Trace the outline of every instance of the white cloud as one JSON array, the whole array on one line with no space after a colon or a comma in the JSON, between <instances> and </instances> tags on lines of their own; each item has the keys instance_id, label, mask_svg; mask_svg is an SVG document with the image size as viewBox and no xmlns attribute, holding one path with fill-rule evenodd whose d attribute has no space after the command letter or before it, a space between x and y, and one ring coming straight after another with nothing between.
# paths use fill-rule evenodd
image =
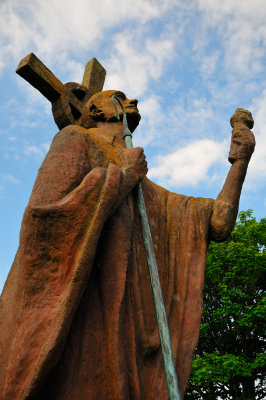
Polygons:
<instances>
[{"instance_id":1,"label":"white cloud","mask_svg":"<svg viewBox=\"0 0 266 400\"><path fill-rule=\"evenodd\" d=\"M119 88L129 93L131 97L139 96L146 92L150 80L158 79L162 74L165 63L171 59L174 47L174 41L169 39L147 39L142 41L139 37L143 37L144 32L140 30L138 33L138 38L130 32L116 34L112 42L114 43L112 56L105 61L108 72L105 88L115 89Z\"/></svg>"},{"instance_id":2,"label":"white cloud","mask_svg":"<svg viewBox=\"0 0 266 400\"><path fill-rule=\"evenodd\" d=\"M155 121L156 124L159 118L160 120L160 115L162 112L160 105L160 97L156 96L153 95L141 101L139 105L141 109L141 113L144 118L148 118L156 120Z\"/></svg>"},{"instance_id":3,"label":"white cloud","mask_svg":"<svg viewBox=\"0 0 266 400\"><path fill-rule=\"evenodd\" d=\"M134 143L138 146L145 146L156 139L157 139L161 132L161 127L164 120L164 116L161 107L160 101L160 97L156 96L150 96L140 101L138 107L141 113L142 120L140 126L134 134ZM143 123L144 127L141 127Z\"/></svg>"},{"instance_id":4,"label":"white cloud","mask_svg":"<svg viewBox=\"0 0 266 400\"><path fill-rule=\"evenodd\" d=\"M49 145L45 144L43 144L39 146L33 145L26 145L24 148L24 153L25 155L39 159L44 157L46 153L49 148Z\"/></svg>"},{"instance_id":5,"label":"white cloud","mask_svg":"<svg viewBox=\"0 0 266 400\"><path fill-rule=\"evenodd\" d=\"M219 57L219 53L220 52L216 51L214 53L208 56L205 56L202 61L200 68L202 73L204 74L208 74L209 75L214 73L217 63Z\"/></svg>"},{"instance_id":6,"label":"white cloud","mask_svg":"<svg viewBox=\"0 0 266 400\"><path fill-rule=\"evenodd\" d=\"M175 6L174 2L168 1L162 3L158 0L153 1L145 0L118 0L114 2L107 0L96 3L92 0L65 0L63 4L61 0L49 0L45 1L39 0L27 0L22 3L18 0L8 0L0 4L0 24L1 34L0 59L6 62L12 58L18 59L33 50L49 64L64 63L69 59L70 53L75 54L91 49L96 50L101 40L106 37L106 32L120 24L134 22L140 25L156 18L161 18L164 13Z\"/></svg>"},{"instance_id":7,"label":"white cloud","mask_svg":"<svg viewBox=\"0 0 266 400\"><path fill-rule=\"evenodd\" d=\"M210 139L215 133L211 128L218 125L219 116L215 115L211 102L205 97L200 97L200 95L191 89L185 93L167 105L168 107L163 112L165 121L167 121L167 130L166 128L167 139L172 146L176 146L176 142L183 147L189 141L200 139L204 139L209 135Z\"/></svg>"},{"instance_id":8,"label":"white cloud","mask_svg":"<svg viewBox=\"0 0 266 400\"><path fill-rule=\"evenodd\" d=\"M254 74L263 70L265 53L261 48L261 42L266 42L266 29L265 25L266 9L264 0L256 0L252 1L246 0L222 0L196 0L196 3L203 15L202 25L204 30L213 29L213 33L218 35L224 50L224 63L227 73L237 72L239 74L243 74L250 78L250 74ZM210 38L205 37L206 45L210 43Z\"/></svg>"},{"instance_id":9,"label":"white cloud","mask_svg":"<svg viewBox=\"0 0 266 400\"><path fill-rule=\"evenodd\" d=\"M157 166L150 169L148 174L149 178L153 178L161 184L171 186L192 185L196 185L201 181L208 178L208 171L212 165L218 161L218 159L224 156L225 149L224 143L220 143L206 139L193 142L169 155L163 156L159 156L157 159Z\"/></svg>"},{"instance_id":10,"label":"white cloud","mask_svg":"<svg viewBox=\"0 0 266 400\"><path fill-rule=\"evenodd\" d=\"M195 0L201 10L208 11L212 18L214 24L218 21L224 19L225 15L227 17L234 15L239 16L249 17L249 19L262 19L266 15L265 4L264 0L253 0L252 2L249 0L241 0L241 4L238 0L225 0L221 1L217 0Z\"/></svg>"},{"instance_id":11,"label":"white cloud","mask_svg":"<svg viewBox=\"0 0 266 400\"><path fill-rule=\"evenodd\" d=\"M4 177L5 180L11 183L16 184L20 183L19 179L18 179L15 177L9 174L6 174Z\"/></svg>"}]
</instances>

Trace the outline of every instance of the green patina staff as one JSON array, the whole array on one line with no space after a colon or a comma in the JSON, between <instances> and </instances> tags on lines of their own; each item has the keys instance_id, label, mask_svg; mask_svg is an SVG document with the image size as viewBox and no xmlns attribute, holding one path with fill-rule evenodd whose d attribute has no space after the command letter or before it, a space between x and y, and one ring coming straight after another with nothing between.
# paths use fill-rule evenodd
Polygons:
<instances>
[{"instance_id":1,"label":"green patina staff","mask_svg":"<svg viewBox=\"0 0 266 400\"><path fill-rule=\"evenodd\" d=\"M139 183L138 188L138 200L137 198L138 211L140 215L142 228L143 237L149 271L157 319L162 351L164 362L167 382L170 400L181 400L181 398L172 350L168 325L167 319L160 283L151 233L146 210L141 183ZM113 95L112 100L116 113L115 117L120 121L120 117L116 107L115 100L118 102L122 109L123 113L123 125L124 129L123 136L127 148L133 148L132 134L128 127L126 114L123 105L117 96Z\"/></svg>"}]
</instances>

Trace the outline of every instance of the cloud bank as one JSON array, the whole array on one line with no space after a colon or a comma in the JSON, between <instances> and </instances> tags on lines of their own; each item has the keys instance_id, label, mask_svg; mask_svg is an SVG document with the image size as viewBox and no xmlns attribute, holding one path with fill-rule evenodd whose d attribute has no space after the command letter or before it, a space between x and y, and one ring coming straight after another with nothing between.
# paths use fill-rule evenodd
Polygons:
<instances>
[{"instance_id":1,"label":"cloud bank","mask_svg":"<svg viewBox=\"0 0 266 400\"><path fill-rule=\"evenodd\" d=\"M16 66L19 60L32 50L63 80L81 81L84 65L90 56L96 55L108 71L105 87L122 89L132 97L139 97L142 116L142 126L136 136L137 144L153 146L154 155L150 176L171 185L195 184L212 177L211 168L219 163L222 148L230 136L229 120L236 107L250 107L254 112L257 135L257 149L249 171L253 179L260 182L266 170L263 149L265 145L265 121L264 117L266 82L264 75L266 35L266 10L264 0L242 0L240 5L239 0L198 0L186 1L169 0L162 2L158 0L118 0L114 2L103 0L96 5L92 0L63 1L57 0L27 0L22 3L18 0L8 0L0 3L0 70ZM24 111L19 111L21 125L35 127L41 119L35 119L38 113L40 95L18 79L18 85L28 93ZM189 160L199 167L194 170L184 166L181 176L170 176L166 171L170 159L180 172L181 163ZM43 145L32 142L25 145L24 155L30 157L43 154ZM210 156L205 159L200 156L203 146L207 146ZM161 138L167 136L166 140L160 145ZM17 119L13 117L13 124L17 124ZM47 106L46 115L51 112ZM220 136L216 137L217 130Z\"/></svg>"}]
</instances>

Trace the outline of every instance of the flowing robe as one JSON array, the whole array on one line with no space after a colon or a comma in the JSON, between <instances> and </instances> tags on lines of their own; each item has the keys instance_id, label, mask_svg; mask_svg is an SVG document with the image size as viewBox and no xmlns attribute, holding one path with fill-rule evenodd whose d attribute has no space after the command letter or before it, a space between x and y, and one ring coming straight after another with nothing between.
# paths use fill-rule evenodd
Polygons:
<instances>
[{"instance_id":1,"label":"flowing robe","mask_svg":"<svg viewBox=\"0 0 266 400\"><path fill-rule=\"evenodd\" d=\"M87 130L77 126L69 126L57 134L39 171L22 223L19 248L2 294L0 306L0 400L46 399L53 400L83 399L98 400L166 400L168 393L148 270L134 191L122 199L120 194L124 179L120 160L121 148L115 139L109 142L98 137L96 129ZM154 245L173 349L182 395L188 380L193 356L198 339L202 308L202 294L209 225L214 200L182 196L170 192L144 178L143 189Z\"/></svg>"}]
</instances>

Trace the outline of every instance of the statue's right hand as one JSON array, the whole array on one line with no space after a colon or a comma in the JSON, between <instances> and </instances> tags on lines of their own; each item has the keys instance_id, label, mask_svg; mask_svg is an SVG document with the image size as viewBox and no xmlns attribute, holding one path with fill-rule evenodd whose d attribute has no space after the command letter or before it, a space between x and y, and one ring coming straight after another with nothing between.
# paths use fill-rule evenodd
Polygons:
<instances>
[{"instance_id":1,"label":"statue's right hand","mask_svg":"<svg viewBox=\"0 0 266 400\"><path fill-rule=\"evenodd\" d=\"M232 117L230 121L231 125L233 128L232 134L231 145L228 160L229 158L229 162L233 164L236 160L243 159L249 160L254 150L255 144L255 137L250 129L254 126L254 121L250 112L241 108L238 108L235 113Z\"/></svg>"},{"instance_id":2,"label":"statue's right hand","mask_svg":"<svg viewBox=\"0 0 266 400\"><path fill-rule=\"evenodd\" d=\"M139 147L135 147L137 148L126 149L122 149L121 152L121 158L122 168L125 174L129 174L133 175L136 179L138 181L142 180L146 175L148 171L146 159L143 148Z\"/></svg>"}]
</instances>

